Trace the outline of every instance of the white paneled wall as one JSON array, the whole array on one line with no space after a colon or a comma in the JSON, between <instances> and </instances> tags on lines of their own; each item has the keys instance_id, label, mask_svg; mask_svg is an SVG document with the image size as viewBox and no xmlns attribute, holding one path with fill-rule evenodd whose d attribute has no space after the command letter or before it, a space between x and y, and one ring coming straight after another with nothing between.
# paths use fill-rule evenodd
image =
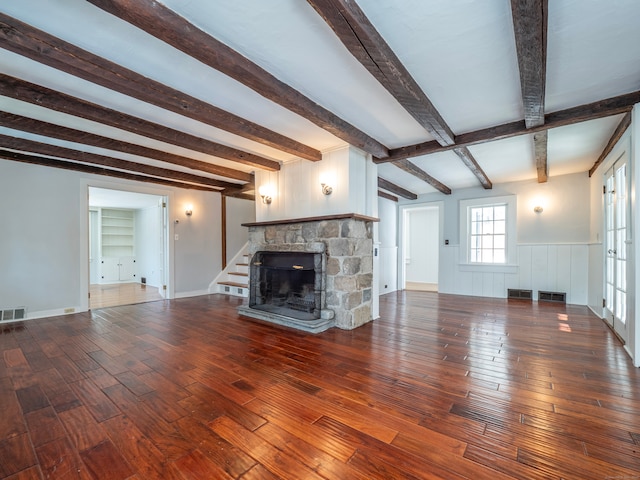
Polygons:
<instances>
[{"instance_id":1,"label":"white paneled wall","mask_svg":"<svg viewBox=\"0 0 640 480\"><path fill-rule=\"evenodd\" d=\"M392 292L397 290L397 263L398 249L395 245L391 247L380 247L379 257L380 255L380 275L378 280L379 284L379 290L380 294Z\"/></svg>"},{"instance_id":2,"label":"white paneled wall","mask_svg":"<svg viewBox=\"0 0 640 480\"><path fill-rule=\"evenodd\" d=\"M567 303L587 305L589 263L589 246L585 244L546 244L544 245L518 245L518 265L512 268L474 267L460 266L459 246L444 246L441 250L439 292L446 293L490 297L506 298L508 288L531 289L536 300L539 290L567 293Z\"/></svg>"}]
</instances>

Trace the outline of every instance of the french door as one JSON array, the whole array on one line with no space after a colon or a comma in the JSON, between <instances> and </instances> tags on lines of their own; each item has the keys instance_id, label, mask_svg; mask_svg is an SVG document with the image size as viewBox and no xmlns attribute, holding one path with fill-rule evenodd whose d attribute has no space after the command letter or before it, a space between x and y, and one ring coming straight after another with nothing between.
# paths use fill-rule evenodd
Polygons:
<instances>
[{"instance_id":1,"label":"french door","mask_svg":"<svg viewBox=\"0 0 640 480\"><path fill-rule=\"evenodd\" d=\"M606 319L618 336L626 343L628 337L627 314L627 209L628 202L627 165L627 156L626 151L605 174L605 223L606 227L605 240L605 313Z\"/></svg>"}]
</instances>

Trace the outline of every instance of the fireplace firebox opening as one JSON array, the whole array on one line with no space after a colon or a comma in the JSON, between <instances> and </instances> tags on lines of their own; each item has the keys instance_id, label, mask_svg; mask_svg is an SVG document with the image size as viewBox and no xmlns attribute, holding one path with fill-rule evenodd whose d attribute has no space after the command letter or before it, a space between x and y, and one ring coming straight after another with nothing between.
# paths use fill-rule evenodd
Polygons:
<instances>
[{"instance_id":1,"label":"fireplace firebox opening","mask_svg":"<svg viewBox=\"0 0 640 480\"><path fill-rule=\"evenodd\" d=\"M249 308L286 316L302 320L315 320L321 318L322 302L322 254L301 252L282 252L258 251L253 257L251 262Z\"/></svg>"}]
</instances>

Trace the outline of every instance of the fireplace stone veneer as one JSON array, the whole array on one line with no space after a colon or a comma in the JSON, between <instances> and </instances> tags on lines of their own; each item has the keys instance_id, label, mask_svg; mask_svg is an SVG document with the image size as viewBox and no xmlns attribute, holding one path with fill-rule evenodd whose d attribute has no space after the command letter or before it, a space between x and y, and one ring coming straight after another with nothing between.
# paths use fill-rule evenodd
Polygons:
<instances>
[{"instance_id":1,"label":"fireplace stone veneer","mask_svg":"<svg viewBox=\"0 0 640 480\"><path fill-rule=\"evenodd\" d=\"M320 274L320 318L307 320L253 308L247 305L241 306L238 311L243 315L317 333L334 326L344 329L353 329L366 323L372 319L373 252L372 223L378 219L354 214L245 224L249 229L249 250L251 266L258 252L301 252L321 254ZM250 282L254 287L257 280L250 278Z\"/></svg>"}]
</instances>

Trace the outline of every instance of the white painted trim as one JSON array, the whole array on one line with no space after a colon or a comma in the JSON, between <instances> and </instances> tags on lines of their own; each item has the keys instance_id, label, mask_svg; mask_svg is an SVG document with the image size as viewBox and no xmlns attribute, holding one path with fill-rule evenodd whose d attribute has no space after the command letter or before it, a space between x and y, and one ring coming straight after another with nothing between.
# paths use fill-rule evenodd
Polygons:
<instances>
[{"instance_id":1,"label":"white painted trim","mask_svg":"<svg viewBox=\"0 0 640 480\"><path fill-rule=\"evenodd\" d=\"M101 178L91 178L87 177L80 180L80 236L87 241L81 241L80 256L80 277L81 301L86 310L90 309L88 296L89 290L89 217L89 187L93 187L159 196L167 199L167 237L166 242L168 251L166 253L165 264L166 299L171 299L175 297L175 259L174 242L170 240L174 237L174 224L171 220L171 207L174 201L174 192L164 189L151 186L137 182L120 182L105 180Z\"/></svg>"},{"instance_id":2,"label":"white painted trim","mask_svg":"<svg viewBox=\"0 0 640 480\"><path fill-rule=\"evenodd\" d=\"M406 267L404 259L405 253L405 241L406 219L407 211L417 210L438 207L439 237L439 250L438 254L439 260L439 272L442 271L442 258L441 251L444 245L444 201L437 201L399 205L398 212L398 248L397 265L398 269L397 286L397 290L404 290L406 287Z\"/></svg>"},{"instance_id":3,"label":"white painted trim","mask_svg":"<svg viewBox=\"0 0 640 480\"><path fill-rule=\"evenodd\" d=\"M515 264L482 264L478 263L472 264L466 263L462 264L463 263L459 264L459 271L477 272L490 273L502 273L513 274L518 273L519 265Z\"/></svg>"},{"instance_id":4,"label":"white painted trim","mask_svg":"<svg viewBox=\"0 0 640 480\"><path fill-rule=\"evenodd\" d=\"M460 264L472 264L469 260L469 208L503 204L507 204L506 213L506 261L505 265L517 265L517 195L513 195L507 195L491 197L483 197L461 200L459 204L459 222Z\"/></svg>"}]
</instances>

